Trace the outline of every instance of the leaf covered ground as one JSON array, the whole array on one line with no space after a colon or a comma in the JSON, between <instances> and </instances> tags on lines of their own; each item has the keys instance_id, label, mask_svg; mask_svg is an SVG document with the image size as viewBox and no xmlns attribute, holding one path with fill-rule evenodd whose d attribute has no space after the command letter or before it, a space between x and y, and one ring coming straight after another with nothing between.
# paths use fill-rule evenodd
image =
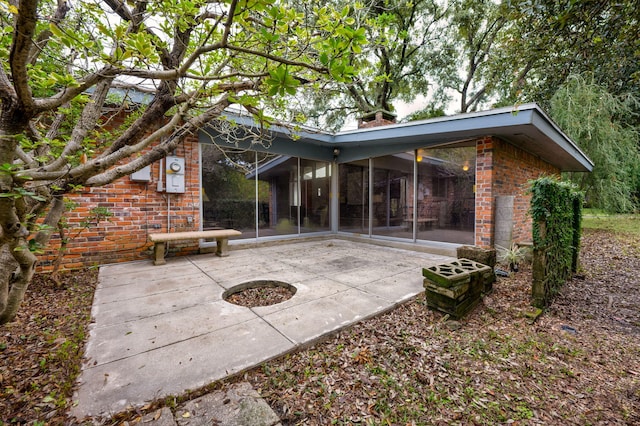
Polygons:
<instances>
[{"instance_id":1,"label":"leaf covered ground","mask_svg":"<svg viewBox=\"0 0 640 426\"><path fill-rule=\"evenodd\" d=\"M97 269L62 274L58 284L45 275L36 275L28 290L22 305L14 322L0 326L0 424L40 424L61 425L67 422L67 413L76 378L80 371L95 286L97 279Z\"/></svg>"},{"instance_id":2,"label":"leaf covered ground","mask_svg":"<svg viewBox=\"0 0 640 426\"><path fill-rule=\"evenodd\" d=\"M581 273L565 286L549 311L532 324L528 317L531 274L529 269L497 282L492 293L470 316L458 323L445 322L442 315L428 310L422 297L380 317L362 323L306 350L269 363L244 375L281 415L284 424L442 424L640 424L640 248L636 239L615 236L605 232L590 231L585 234Z\"/></svg>"},{"instance_id":3,"label":"leaf covered ground","mask_svg":"<svg viewBox=\"0 0 640 426\"><path fill-rule=\"evenodd\" d=\"M281 417L283 425L366 424L421 425L476 424L640 424L640 247L637 236L587 229L583 242L581 272L563 287L552 307L533 323L528 317L531 274L527 268L508 278L500 278L493 291L468 317L459 322L446 321L441 314L428 310L423 296L379 317L361 323L326 340L215 385L219 387L237 380L249 380ZM7 424L65 424L74 378L78 372L96 274L92 270L66 275L61 289L41 276L31 287L17 321L0 328L0 418ZM137 423L141 413L132 413L111 421Z\"/></svg>"}]
</instances>

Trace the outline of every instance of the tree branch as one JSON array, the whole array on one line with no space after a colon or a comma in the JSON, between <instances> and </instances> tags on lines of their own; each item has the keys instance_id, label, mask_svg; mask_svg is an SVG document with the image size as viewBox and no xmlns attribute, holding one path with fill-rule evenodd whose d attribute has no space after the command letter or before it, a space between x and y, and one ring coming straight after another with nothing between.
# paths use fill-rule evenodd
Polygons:
<instances>
[{"instance_id":1,"label":"tree branch","mask_svg":"<svg viewBox=\"0 0 640 426\"><path fill-rule=\"evenodd\" d=\"M18 11L9 59L12 81L19 104L26 110L31 110L33 106L32 94L27 73L27 66L32 44L32 38L36 29L37 19L37 13L38 0L23 0L18 3ZM23 117L28 120L29 117Z\"/></svg>"},{"instance_id":2,"label":"tree branch","mask_svg":"<svg viewBox=\"0 0 640 426\"><path fill-rule=\"evenodd\" d=\"M38 35L34 41L27 61L29 64L34 65L40 54L48 42L52 34L51 30L48 28L38 34ZM58 24L63 20L70 9L65 0L58 0L58 5L54 16L50 20L51 23Z\"/></svg>"},{"instance_id":3,"label":"tree branch","mask_svg":"<svg viewBox=\"0 0 640 426\"><path fill-rule=\"evenodd\" d=\"M103 106L109 90L111 80L102 80L96 87L91 99L91 103L86 105L72 132L70 140L66 144L61 154L53 161L40 169L45 172L58 170L68 164L68 158L74 154L82 148L82 143L90 130L94 129L98 120L101 115Z\"/></svg>"},{"instance_id":4,"label":"tree branch","mask_svg":"<svg viewBox=\"0 0 640 426\"><path fill-rule=\"evenodd\" d=\"M17 97L17 95L10 80L5 71L4 67L0 67L0 99L2 103L6 105L11 103L11 101Z\"/></svg>"},{"instance_id":5,"label":"tree branch","mask_svg":"<svg viewBox=\"0 0 640 426\"><path fill-rule=\"evenodd\" d=\"M79 81L77 86L71 87L66 87L54 95L48 98L42 98L36 99L34 103L37 113L53 110L70 101L77 96L81 94L91 87L106 79L109 80L117 76L120 72L118 69L110 65L106 65L102 70L91 74Z\"/></svg>"},{"instance_id":6,"label":"tree branch","mask_svg":"<svg viewBox=\"0 0 640 426\"><path fill-rule=\"evenodd\" d=\"M286 65L299 67L306 68L319 73L326 74L328 71L327 67L315 66L308 63L291 60L265 52L244 48L239 46L231 45L227 45L223 47L225 47L230 50L248 54L254 56L260 57L271 60L275 62L280 63Z\"/></svg>"},{"instance_id":7,"label":"tree branch","mask_svg":"<svg viewBox=\"0 0 640 426\"><path fill-rule=\"evenodd\" d=\"M203 113L189 120L179 128L165 141L155 146L150 150L136 159L124 166L112 168L103 173L95 175L83 183L88 186L101 186L110 183L119 178L127 175L138 169L143 167L165 157L178 147L189 135L197 133L198 129L204 127L210 120L221 115L225 108L230 105L229 97L226 95L215 104L214 106ZM132 153L139 152L140 147L132 146L123 148L123 152L119 152L117 156L123 158L128 156ZM113 159L105 159L109 162L113 162Z\"/></svg>"},{"instance_id":8,"label":"tree branch","mask_svg":"<svg viewBox=\"0 0 640 426\"><path fill-rule=\"evenodd\" d=\"M43 230L38 231L34 237L34 239L39 245L45 246L49 242L51 235L51 229L55 229L66 209L63 199L59 195L52 198L51 204L43 223L46 225Z\"/></svg>"}]
</instances>

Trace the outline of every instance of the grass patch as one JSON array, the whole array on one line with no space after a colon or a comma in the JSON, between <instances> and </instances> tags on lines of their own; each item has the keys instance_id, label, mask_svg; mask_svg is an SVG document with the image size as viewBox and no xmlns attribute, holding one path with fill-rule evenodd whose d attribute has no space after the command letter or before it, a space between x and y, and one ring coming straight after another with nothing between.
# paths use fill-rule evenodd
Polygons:
<instances>
[{"instance_id":1,"label":"grass patch","mask_svg":"<svg viewBox=\"0 0 640 426\"><path fill-rule=\"evenodd\" d=\"M640 214L608 214L595 210L585 209L582 224L584 229L596 229L616 232L617 233L631 234L640 236Z\"/></svg>"}]
</instances>

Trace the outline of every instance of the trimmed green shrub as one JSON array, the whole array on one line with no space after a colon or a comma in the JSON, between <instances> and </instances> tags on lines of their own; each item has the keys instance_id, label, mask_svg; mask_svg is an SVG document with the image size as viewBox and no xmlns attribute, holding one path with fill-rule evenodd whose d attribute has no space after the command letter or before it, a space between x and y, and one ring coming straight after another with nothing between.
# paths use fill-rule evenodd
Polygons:
<instances>
[{"instance_id":1,"label":"trimmed green shrub","mask_svg":"<svg viewBox=\"0 0 640 426\"><path fill-rule=\"evenodd\" d=\"M574 273L578 271L579 255L582 231L582 208L584 201L584 194L580 192L574 191L572 192L573 212L573 221L572 225L573 229L572 261L572 272Z\"/></svg>"},{"instance_id":2,"label":"trimmed green shrub","mask_svg":"<svg viewBox=\"0 0 640 426\"><path fill-rule=\"evenodd\" d=\"M533 219L533 271L532 304L540 309L549 305L559 290L573 272L577 271L581 232L581 212L583 201L583 194L576 191L574 185L566 181L561 181L552 177L543 177L531 182L531 190L532 195L530 211Z\"/></svg>"}]
</instances>

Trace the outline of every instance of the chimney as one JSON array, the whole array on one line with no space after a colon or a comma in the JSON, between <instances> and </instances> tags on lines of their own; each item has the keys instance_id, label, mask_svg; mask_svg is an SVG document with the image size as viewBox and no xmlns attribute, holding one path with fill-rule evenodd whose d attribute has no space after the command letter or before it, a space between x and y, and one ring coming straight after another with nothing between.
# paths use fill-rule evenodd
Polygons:
<instances>
[{"instance_id":1,"label":"chimney","mask_svg":"<svg viewBox=\"0 0 640 426\"><path fill-rule=\"evenodd\" d=\"M368 113L359 118L358 119L358 128L361 129L377 127L389 125L396 123L396 115L388 111L382 110L378 110L373 112Z\"/></svg>"}]
</instances>

